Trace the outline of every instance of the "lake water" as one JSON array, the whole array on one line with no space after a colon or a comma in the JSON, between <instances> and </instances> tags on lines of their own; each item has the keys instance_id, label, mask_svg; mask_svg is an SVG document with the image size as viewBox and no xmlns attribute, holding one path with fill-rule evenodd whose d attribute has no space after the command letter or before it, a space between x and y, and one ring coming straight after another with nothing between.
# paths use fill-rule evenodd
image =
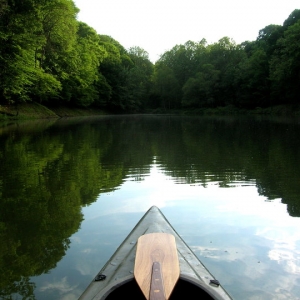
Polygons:
<instances>
[{"instance_id":1,"label":"lake water","mask_svg":"<svg viewBox=\"0 0 300 300\"><path fill-rule=\"evenodd\" d=\"M204 264L234 299L300 299L300 130L300 120L258 117L209 117L137 116L110 116L13 123L0 127L0 290L0 299L57 299L70 300L77 299L119 245L147 210L153 205L158 206L173 226Z\"/></svg>"}]
</instances>

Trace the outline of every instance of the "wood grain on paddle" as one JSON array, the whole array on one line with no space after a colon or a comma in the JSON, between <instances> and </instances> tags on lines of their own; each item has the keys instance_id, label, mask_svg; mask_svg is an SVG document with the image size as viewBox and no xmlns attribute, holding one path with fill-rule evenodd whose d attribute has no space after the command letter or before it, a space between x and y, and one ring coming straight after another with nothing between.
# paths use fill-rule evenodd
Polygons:
<instances>
[{"instance_id":1,"label":"wood grain on paddle","mask_svg":"<svg viewBox=\"0 0 300 300\"><path fill-rule=\"evenodd\" d=\"M150 233L142 236L138 239L134 271L134 275L137 282L146 298L146 299L150 299L150 290L152 270L154 262L159 262L162 276L162 280L165 296L165 300L169 298L174 287L179 277L180 273L178 257L175 239L173 235L165 233Z\"/></svg>"}]
</instances>

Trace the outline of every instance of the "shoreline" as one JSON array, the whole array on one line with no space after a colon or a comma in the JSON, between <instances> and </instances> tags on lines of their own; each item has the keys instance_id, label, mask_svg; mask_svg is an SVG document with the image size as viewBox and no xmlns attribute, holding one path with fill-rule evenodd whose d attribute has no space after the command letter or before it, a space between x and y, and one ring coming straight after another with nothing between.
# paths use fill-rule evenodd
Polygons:
<instances>
[{"instance_id":1,"label":"shoreline","mask_svg":"<svg viewBox=\"0 0 300 300\"><path fill-rule=\"evenodd\" d=\"M0 122L13 120L48 119L57 119L67 117L72 117L91 116L112 114L114 113L95 108L88 108L52 107L47 107L38 103L33 102L31 103L27 103L15 105L0 105ZM189 110L189 109L174 110L172 111L155 110L143 112L141 114L145 113L158 114L193 115L259 115L282 116L291 117L300 116L300 106L292 106L283 105L266 108L257 108L253 110L238 109L238 108L232 106Z\"/></svg>"},{"instance_id":2,"label":"shoreline","mask_svg":"<svg viewBox=\"0 0 300 300\"><path fill-rule=\"evenodd\" d=\"M99 109L93 108L80 108L58 107L47 107L42 105L38 103L33 102L31 103L27 103L16 105L0 105L0 121L13 120L18 120L41 119L59 118L68 117L89 116L96 115L103 115L108 114L104 111Z\"/></svg>"}]
</instances>

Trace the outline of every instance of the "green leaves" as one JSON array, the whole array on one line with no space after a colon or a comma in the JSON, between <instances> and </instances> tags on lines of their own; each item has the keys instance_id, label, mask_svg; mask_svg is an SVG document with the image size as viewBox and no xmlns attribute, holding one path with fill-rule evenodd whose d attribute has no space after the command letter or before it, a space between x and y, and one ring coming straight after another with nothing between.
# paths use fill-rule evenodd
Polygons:
<instances>
[{"instance_id":1,"label":"green leaves","mask_svg":"<svg viewBox=\"0 0 300 300\"><path fill-rule=\"evenodd\" d=\"M127 84L128 110L133 111L139 111L147 105L151 84L151 79L153 72L153 64L150 62L148 54L145 50L139 47L133 47L128 50L128 55L131 60L133 64L128 70L127 77Z\"/></svg>"},{"instance_id":2,"label":"green leaves","mask_svg":"<svg viewBox=\"0 0 300 300\"><path fill-rule=\"evenodd\" d=\"M300 86L300 50L299 46L300 34L300 15L299 10L295 10L284 23L284 25L269 25L260 30L256 41L243 43L238 45L228 37L223 37L216 43L207 46L205 39L198 43L189 41L183 45L177 45L162 55L160 59L155 65L155 70L153 90L153 99L160 99L159 103L162 108L166 107L164 102L169 98L168 102L178 103L178 98L182 106L190 109L202 107L214 107L232 105L242 108L251 109L258 107L266 107L276 104L294 104L299 102ZM171 109L176 105L169 105Z\"/></svg>"},{"instance_id":3,"label":"green leaves","mask_svg":"<svg viewBox=\"0 0 300 300\"><path fill-rule=\"evenodd\" d=\"M164 62L157 62L155 66L154 78L153 82L152 93L153 93L152 97L157 99L156 101L159 107L161 107L165 110L167 109L178 108L180 105L180 98L181 88L175 74L174 70L166 65Z\"/></svg>"},{"instance_id":4,"label":"green leaves","mask_svg":"<svg viewBox=\"0 0 300 300\"><path fill-rule=\"evenodd\" d=\"M300 18L297 22L287 28L282 38L277 41L278 50L272 58L270 68L270 78L272 83L273 91L272 95L276 102L281 101L278 99L283 99L286 103L299 104L300 80L300 48L299 44L300 34Z\"/></svg>"},{"instance_id":5,"label":"green leaves","mask_svg":"<svg viewBox=\"0 0 300 300\"><path fill-rule=\"evenodd\" d=\"M213 65L207 64L202 66L203 70L202 72L198 72L195 77L189 79L183 87L183 93L182 105L189 107L212 107L215 105L216 97L216 91L218 90L220 71L216 70Z\"/></svg>"},{"instance_id":6,"label":"green leaves","mask_svg":"<svg viewBox=\"0 0 300 300\"><path fill-rule=\"evenodd\" d=\"M16 3L12 2L6 3L7 9L1 12L8 18L4 17L0 19L0 36L5 39L5 44L1 43L0 52L1 77L3 78L0 83L0 92L2 95L2 101L7 102L18 102L34 100L41 101L47 101L53 97L58 97L61 86L60 80L65 76L62 57L71 49L76 38L77 22L75 18L77 10L72 1L64 0L46 1L40 4L40 1L29 0Z\"/></svg>"},{"instance_id":7,"label":"green leaves","mask_svg":"<svg viewBox=\"0 0 300 300\"><path fill-rule=\"evenodd\" d=\"M148 53L138 46L126 50L120 43L109 36L97 34L95 30L86 24L76 20L77 9L72 0L58 0L48 1L28 0L19 2L0 0L0 103L16 103L30 101L37 101L49 105L55 104L85 107L94 106L115 112L133 112L144 111L150 108L172 109L227 106L231 105L249 109L276 104L298 104L299 89L299 34L300 10L294 10L282 26L271 24L260 30L256 40L238 45L228 37L221 38L218 42L208 45L204 38L199 42L188 41L184 44L176 45L161 56L154 66L149 60Z\"/></svg>"}]
</instances>

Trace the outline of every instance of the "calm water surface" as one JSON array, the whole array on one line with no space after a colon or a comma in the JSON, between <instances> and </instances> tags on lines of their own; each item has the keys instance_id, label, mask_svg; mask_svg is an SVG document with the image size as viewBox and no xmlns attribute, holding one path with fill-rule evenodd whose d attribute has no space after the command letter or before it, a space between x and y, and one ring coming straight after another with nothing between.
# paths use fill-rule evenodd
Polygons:
<instances>
[{"instance_id":1,"label":"calm water surface","mask_svg":"<svg viewBox=\"0 0 300 300\"><path fill-rule=\"evenodd\" d=\"M146 211L153 205L157 205L162 211L176 230L234 299L300 299L300 158L299 145L300 125L299 120L271 119L261 118L143 116L107 116L103 117L18 123L0 127L0 299L77 299L89 283Z\"/></svg>"}]
</instances>

